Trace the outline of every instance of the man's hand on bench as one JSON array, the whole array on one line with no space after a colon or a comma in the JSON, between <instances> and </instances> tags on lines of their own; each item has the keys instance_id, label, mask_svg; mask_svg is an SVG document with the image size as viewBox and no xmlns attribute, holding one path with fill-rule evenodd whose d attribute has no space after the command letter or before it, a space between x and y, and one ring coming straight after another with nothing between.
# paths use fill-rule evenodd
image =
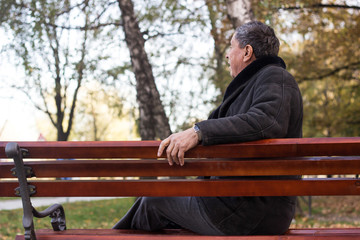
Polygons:
<instances>
[{"instance_id":1,"label":"man's hand on bench","mask_svg":"<svg viewBox=\"0 0 360 240\"><path fill-rule=\"evenodd\" d=\"M184 158L185 152L193 148L198 145L199 141L198 136L194 131L192 127L186 130L185 131L173 134L168 137L161 142L158 151L158 157L160 157L163 153L166 147L166 151L167 159L168 161L171 166L175 163L175 164L183 166L184 164Z\"/></svg>"}]
</instances>

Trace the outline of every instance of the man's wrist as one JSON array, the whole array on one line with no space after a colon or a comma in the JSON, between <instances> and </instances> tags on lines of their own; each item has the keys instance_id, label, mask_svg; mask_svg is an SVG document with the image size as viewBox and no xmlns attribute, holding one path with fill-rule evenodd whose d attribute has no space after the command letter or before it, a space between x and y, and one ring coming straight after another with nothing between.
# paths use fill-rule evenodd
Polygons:
<instances>
[{"instance_id":1,"label":"man's wrist","mask_svg":"<svg viewBox=\"0 0 360 240\"><path fill-rule=\"evenodd\" d=\"M198 142L201 142L202 140L202 134L200 128L195 124L193 128L194 132L197 134L198 138Z\"/></svg>"}]
</instances>

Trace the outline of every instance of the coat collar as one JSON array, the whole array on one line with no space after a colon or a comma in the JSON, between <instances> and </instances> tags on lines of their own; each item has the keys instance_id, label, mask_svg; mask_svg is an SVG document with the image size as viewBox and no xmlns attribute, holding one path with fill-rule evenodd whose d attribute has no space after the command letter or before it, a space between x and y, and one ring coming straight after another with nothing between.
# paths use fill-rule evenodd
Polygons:
<instances>
[{"instance_id":1,"label":"coat collar","mask_svg":"<svg viewBox=\"0 0 360 240\"><path fill-rule=\"evenodd\" d=\"M228 105L230 99L231 102L230 96L232 96L234 92L238 91L241 86L245 83L260 70L264 67L271 64L279 66L285 69L286 69L286 65L285 63L280 57L276 56L267 56L257 59L251 63L236 76L231 82L228 86L225 92L224 96L223 101L219 107L214 111L213 111L209 117L209 119L213 118L217 118L221 117L219 112L224 112L224 107L226 108L227 107L223 105Z\"/></svg>"},{"instance_id":2,"label":"coat collar","mask_svg":"<svg viewBox=\"0 0 360 240\"><path fill-rule=\"evenodd\" d=\"M232 81L227 88L225 92L223 102L227 98L240 86L248 80L261 69L267 65L272 64L278 65L283 68L287 68L285 63L280 57L276 56L266 56L261 58L257 59L251 63L236 76Z\"/></svg>"}]
</instances>

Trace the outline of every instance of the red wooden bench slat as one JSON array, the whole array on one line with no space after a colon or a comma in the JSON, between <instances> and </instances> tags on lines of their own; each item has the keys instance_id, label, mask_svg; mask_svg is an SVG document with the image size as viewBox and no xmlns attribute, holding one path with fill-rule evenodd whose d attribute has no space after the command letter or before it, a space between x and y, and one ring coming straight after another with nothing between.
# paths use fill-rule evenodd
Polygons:
<instances>
[{"instance_id":1,"label":"red wooden bench slat","mask_svg":"<svg viewBox=\"0 0 360 240\"><path fill-rule=\"evenodd\" d=\"M225 236L227 237L219 236L202 236L194 234L185 230L165 230L157 232L150 232L138 230L125 230L103 229L88 229L84 230L72 229L61 232L55 232L51 230L42 229L36 231L37 239L42 240L51 238L55 240L82 239L87 239L91 240L96 239L105 239L124 240L133 239L156 240L160 237L166 236L166 239L181 240L181 239L188 240L204 239L215 240L221 240L225 239L232 240L289 240L332 240L341 238L347 240L359 239L360 232L360 228L334 229L325 228L321 229L303 229L289 230L285 235L267 236ZM20 240L24 239L23 236L17 236L15 240Z\"/></svg>"},{"instance_id":2,"label":"red wooden bench slat","mask_svg":"<svg viewBox=\"0 0 360 240\"><path fill-rule=\"evenodd\" d=\"M0 189L1 189L0 193L0 197L15 197L15 188L19 187L19 183L17 181L15 182L8 182L0 181Z\"/></svg>"},{"instance_id":3,"label":"red wooden bench slat","mask_svg":"<svg viewBox=\"0 0 360 240\"><path fill-rule=\"evenodd\" d=\"M139 181L135 180L117 181L48 181L30 182L30 184L37 187L37 193L33 196L38 197L56 197L101 196L109 197L118 196L306 196L310 195L314 196L327 195L360 195L360 180L352 179L335 179L331 180L311 179L301 181L293 180L280 180L254 181L242 180L241 182L233 180L220 181L212 180L193 181L179 180L175 181L163 180L143 180ZM13 194L13 188L17 186L15 182L12 184L0 182L1 191L0 196L6 196Z\"/></svg>"},{"instance_id":4,"label":"red wooden bench slat","mask_svg":"<svg viewBox=\"0 0 360 240\"><path fill-rule=\"evenodd\" d=\"M297 156L344 156L359 155L360 143L360 137L354 137L350 138L313 138L291 139L271 139L235 144L227 144L211 146L198 146L186 153L186 157L195 158L220 158L224 157L243 158L249 158ZM20 147L28 149L30 153L29 158L125 158L155 158L160 141L117 141L95 142L77 142L18 142ZM6 158L4 150L7 142L0 142L0 158Z\"/></svg>"},{"instance_id":5,"label":"red wooden bench slat","mask_svg":"<svg viewBox=\"0 0 360 240\"><path fill-rule=\"evenodd\" d=\"M45 177L108 177L151 176L195 176L199 175L206 176L227 176L231 175L244 176L267 175L303 175L356 174L360 174L360 156L354 157L316 157L303 159L297 158L272 159L271 161L264 159L253 159L247 160L243 159L223 160L225 159L201 160L187 160L185 165L182 167L176 165L172 166L168 165L167 161L151 160L80 160L50 161L37 161L25 162L25 165L33 167L32 168L38 178ZM14 166L13 162L0 163L0 178L14 178L10 171Z\"/></svg>"}]
</instances>

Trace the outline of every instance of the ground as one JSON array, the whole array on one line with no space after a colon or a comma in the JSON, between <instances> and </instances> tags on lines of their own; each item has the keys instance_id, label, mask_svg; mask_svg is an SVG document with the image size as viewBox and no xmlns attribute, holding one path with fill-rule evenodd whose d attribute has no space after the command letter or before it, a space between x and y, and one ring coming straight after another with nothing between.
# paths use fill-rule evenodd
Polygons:
<instances>
[{"instance_id":1,"label":"ground","mask_svg":"<svg viewBox=\"0 0 360 240\"><path fill-rule=\"evenodd\" d=\"M309 197L300 198L300 202L301 208L304 212L297 211L297 215L292 224L291 227L296 228L305 227L303 228L310 227L360 227L360 196L316 196L312 198L311 210L312 214L310 217L309 215L307 203L304 199L307 201Z\"/></svg>"}]
</instances>

